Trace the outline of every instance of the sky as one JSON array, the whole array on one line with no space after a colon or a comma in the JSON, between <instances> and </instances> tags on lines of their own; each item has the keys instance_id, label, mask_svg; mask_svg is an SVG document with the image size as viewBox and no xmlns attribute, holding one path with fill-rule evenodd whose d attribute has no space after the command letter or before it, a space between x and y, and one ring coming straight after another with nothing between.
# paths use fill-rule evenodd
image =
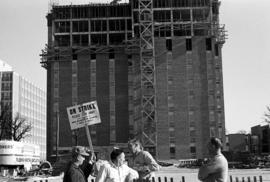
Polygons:
<instances>
[{"instance_id":1,"label":"sky","mask_svg":"<svg viewBox=\"0 0 270 182\"><path fill-rule=\"evenodd\" d=\"M260 124L263 125L263 117L267 105L270 105L270 42L270 16L267 14L270 9L270 0L221 0L220 13L220 23L225 25L225 29L227 30L228 38L222 48L224 92L225 114L226 129L228 133L235 133L241 130L250 131L250 127ZM46 70L41 67L39 55L47 42L47 26L46 15L48 11L49 0L0 0L0 59L6 62L13 67L13 70L40 87L46 89ZM95 2L110 2L110 0L55 0L55 2L73 4Z\"/></svg>"}]
</instances>

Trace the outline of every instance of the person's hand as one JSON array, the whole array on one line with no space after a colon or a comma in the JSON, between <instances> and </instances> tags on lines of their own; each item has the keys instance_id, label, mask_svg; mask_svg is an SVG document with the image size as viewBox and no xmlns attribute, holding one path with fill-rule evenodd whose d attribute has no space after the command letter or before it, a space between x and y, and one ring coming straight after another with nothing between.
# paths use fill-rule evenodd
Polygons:
<instances>
[{"instance_id":1,"label":"person's hand","mask_svg":"<svg viewBox=\"0 0 270 182\"><path fill-rule=\"evenodd\" d=\"M89 162L95 163L96 161L96 157L94 152L92 151L90 151L89 156Z\"/></svg>"},{"instance_id":2,"label":"person's hand","mask_svg":"<svg viewBox=\"0 0 270 182\"><path fill-rule=\"evenodd\" d=\"M86 151L89 155L89 163L95 163L96 161L96 157L94 152L88 149L86 149Z\"/></svg>"}]
</instances>

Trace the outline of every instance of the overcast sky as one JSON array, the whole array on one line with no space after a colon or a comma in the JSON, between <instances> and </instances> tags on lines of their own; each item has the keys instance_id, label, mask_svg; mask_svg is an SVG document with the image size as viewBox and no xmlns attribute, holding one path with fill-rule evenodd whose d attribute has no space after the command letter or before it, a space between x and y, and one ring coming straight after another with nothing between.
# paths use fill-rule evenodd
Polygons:
<instances>
[{"instance_id":1,"label":"overcast sky","mask_svg":"<svg viewBox=\"0 0 270 182\"><path fill-rule=\"evenodd\" d=\"M224 87L226 128L231 134L240 130L249 131L251 126L262 124L262 118L267 105L270 105L270 33L270 17L268 13L270 9L270 0L222 0L220 10L220 22L225 25L228 32L228 39L223 47L223 71ZM40 65L40 59L39 55L47 41L47 34L46 15L48 11L48 4L49 0L0 0L0 59L11 65L15 71L26 78L44 89L46 88L46 71ZM73 4L91 2L88 0L66 0L66 2L72 2ZM102 2L97 0L92 2ZM57 0L61 3L63 0ZM110 2L109 0L103 2Z\"/></svg>"}]
</instances>

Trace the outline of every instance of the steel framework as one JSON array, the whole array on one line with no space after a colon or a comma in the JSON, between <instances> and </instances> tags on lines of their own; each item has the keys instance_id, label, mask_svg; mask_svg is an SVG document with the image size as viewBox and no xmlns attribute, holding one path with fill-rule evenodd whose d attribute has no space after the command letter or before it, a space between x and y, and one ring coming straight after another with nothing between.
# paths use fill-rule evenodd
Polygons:
<instances>
[{"instance_id":1,"label":"steel framework","mask_svg":"<svg viewBox=\"0 0 270 182\"><path fill-rule=\"evenodd\" d=\"M140 129L141 127L140 135L143 146L156 148L156 121L156 89L155 91L156 83L155 63L154 40L154 32L153 9L153 4L152 0L139 0L139 22L140 38L139 36L140 42L140 56L141 78L141 95L142 93L141 101L141 105L142 109L141 114L141 122Z\"/></svg>"}]
</instances>

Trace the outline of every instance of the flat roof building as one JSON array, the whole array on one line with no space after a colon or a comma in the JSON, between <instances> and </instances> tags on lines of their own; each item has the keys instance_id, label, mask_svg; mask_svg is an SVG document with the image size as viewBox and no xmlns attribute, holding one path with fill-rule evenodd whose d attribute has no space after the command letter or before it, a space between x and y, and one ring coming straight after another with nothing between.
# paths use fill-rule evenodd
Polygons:
<instances>
[{"instance_id":1,"label":"flat roof building","mask_svg":"<svg viewBox=\"0 0 270 182\"><path fill-rule=\"evenodd\" d=\"M13 121L18 113L20 117L24 119L26 123L31 125L32 127L29 133L30 135L27 137L22 139L21 141L33 144L36 144L40 146L41 155L41 159L46 160L46 92L28 80L24 78L17 73L12 70L12 67L3 61L0 60L0 91L1 95L0 97L1 105L10 107L11 115ZM11 135L6 135L5 138L0 139L12 139Z\"/></svg>"}]
</instances>

